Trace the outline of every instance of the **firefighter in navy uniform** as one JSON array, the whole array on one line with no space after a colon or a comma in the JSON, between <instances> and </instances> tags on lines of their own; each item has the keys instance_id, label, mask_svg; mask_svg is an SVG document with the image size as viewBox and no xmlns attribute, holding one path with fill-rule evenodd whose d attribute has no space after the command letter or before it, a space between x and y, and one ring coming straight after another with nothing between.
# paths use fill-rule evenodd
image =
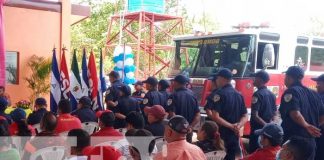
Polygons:
<instances>
[{"instance_id":1,"label":"firefighter in navy uniform","mask_svg":"<svg viewBox=\"0 0 324 160\"><path fill-rule=\"evenodd\" d=\"M105 99L106 105L107 103L107 108L110 109L112 107L117 106L114 104L118 101L119 95L118 87L122 86L124 85L120 79L119 73L115 71L112 71L108 74L109 78L110 83L111 81L111 86L107 89Z\"/></svg>"},{"instance_id":2,"label":"firefighter in navy uniform","mask_svg":"<svg viewBox=\"0 0 324 160\"><path fill-rule=\"evenodd\" d=\"M174 91L170 96L167 102L167 105L166 110L169 114L169 118L173 117L175 115L180 115L184 117L189 122L190 126L191 127L195 127L195 125L199 123L200 119L200 112L197 99L194 96L193 92L190 90L186 88L187 83L188 85L189 79L183 75L178 75L171 81L173 81L172 86L173 84ZM187 140L188 142L192 142L192 132L188 134L187 135Z\"/></svg>"},{"instance_id":3,"label":"firefighter in navy uniform","mask_svg":"<svg viewBox=\"0 0 324 160\"><path fill-rule=\"evenodd\" d=\"M207 79L210 80L211 80L212 86L212 90L211 92L206 99L206 103L204 107L204 111L205 110L207 115L207 119L205 120L212 120L212 110L214 101L213 99L216 93L217 93L218 87L217 89L216 78L215 80L216 76L214 75L212 75L212 76Z\"/></svg>"},{"instance_id":4,"label":"firefighter in navy uniform","mask_svg":"<svg viewBox=\"0 0 324 160\"><path fill-rule=\"evenodd\" d=\"M144 88L143 85L144 84L140 81L137 81L134 85L135 90L136 90L132 95L133 97L138 98L144 98L145 94L145 92L143 88Z\"/></svg>"},{"instance_id":5,"label":"firefighter in navy uniform","mask_svg":"<svg viewBox=\"0 0 324 160\"><path fill-rule=\"evenodd\" d=\"M287 141L290 137L294 136L298 136L303 138L311 143L313 147L313 152L309 160L313 160L315 157L315 150L316 148L315 137L319 137L321 134L319 127L320 119L323 115L322 111L323 107L323 104L319 95L314 91L302 85L302 80L304 76L304 72L302 68L298 66L290 66L286 72L285 80L285 84L288 88L282 96L281 100L281 104L279 110L281 115L282 121L282 127L284 131L284 141Z\"/></svg>"},{"instance_id":6,"label":"firefighter in navy uniform","mask_svg":"<svg viewBox=\"0 0 324 160\"><path fill-rule=\"evenodd\" d=\"M239 92L235 90L231 84L232 76L233 76L230 70L226 68L222 68L214 77L214 81L216 81L216 84L219 89L213 94L212 101L211 107L212 105L212 113L213 119L220 127L220 134L225 143L226 153L225 160L233 160L237 157L241 157L242 153L239 145L240 131L241 129L248 120L247 115L247 109L246 109L243 97Z\"/></svg>"},{"instance_id":7,"label":"firefighter in navy uniform","mask_svg":"<svg viewBox=\"0 0 324 160\"><path fill-rule=\"evenodd\" d=\"M254 93L252 97L251 112L251 119L250 121L251 129L249 145L249 152L251 153L253 152L260 147L258 143L258 138L259 136L254 134L254 130L262 129L265 124L271 122L276 114L277 110L276 103L276 98L274 94L269 90L267 89L266 84L270 79L269 74L265 71L262 70L252 75L253 78L254 76L254 85L258 90Z\"/></svg>"},{"instance_id":8,"label":"firefighter in navy uniform","mask_svg":"<svg viewBox=\"0 0 324 160\"><path fill-rule=\"evenodd\" d=\"M315 160L324 160L324 127L324 117L321 117L320 123L320 127L322 135L318 138L316 140L317 149L316 154ZM323 74L316 78L313 78L311 79L317 83L316 87L318 93L320 96L323 104L324 102L324 74ZM324 112L323 110L322 112Z\"/></svg>"},{"instance_id":9,"label":"firefighter in navy uniform","mask_svg":"<svg viewBox=\"0 0 324 160\"><path fill-rule=\"evenodd\" d=\"M170 86L170 82L167 80L163 79L159 81L158 84L158 91L163 95L165 100L166 100L164 104L162 106L165 108L167 105L167 100L169 97L171 93L168 91L168 89Z\"/></svg>"}]
</instances>

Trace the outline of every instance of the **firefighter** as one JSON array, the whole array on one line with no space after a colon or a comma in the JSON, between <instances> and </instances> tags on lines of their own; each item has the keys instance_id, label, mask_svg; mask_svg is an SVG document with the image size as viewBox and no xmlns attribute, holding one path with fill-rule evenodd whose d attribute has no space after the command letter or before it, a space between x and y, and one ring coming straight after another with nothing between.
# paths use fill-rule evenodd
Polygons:
<instances>
[{"instance_id":1,"label":"firefighter","mask_svg":"<svg viewBox=\"0 0 324 160\"><path fill-rule=\"evenodd\" d=\"M134 85L135 90L136 90L132 95L133 97L140 98L144 98L145 94L144 87L143 88L143 83L141 81L137 81Z\"/></svg>"},{"instance_id":2,"label":"firefighter","mask_svg":"<svg viewBox=\"0 0 324 160\"><path fill-rule=\"evenodd\" d=\"M239 92L235 90L231 84L232 76L233 76L230 70L226 68L222 68L214 77L216 84L219 89L215 92L212 98L212 113L213 119L220 127L220 134L225 143L226 153L225 160L233 160L237 157L240 157L242 152L241 151L239 143L240 133L241 129L248 120L247 115L247 109L246 109L243 97Z\"/></svg>"},{"instance_id":3,"label":"firefighter","mask_svg":"<svg viewBox=\"0 0 324 160\"><path fill-rule=\"evenodd\" d=\"M189 122L190 126L191 127L195 127L195 125L199 123L200 119L200 112L197 99L195 97L192 91L186 88L187 83L188 85L189 79L183 75L177 75L172 81L172 85L174 89L174 91L170 96L167 102L167 105L166 110L169 114L169 118L173 117L175 115L180 115L184 117ZM188 142L192 142L192 132L187 134L187 140Z\"/></svg>"},{"instance_id":4,"label":"firefighter","mask_svg":"<svg viewBox=\"0 0 324 160\"><path fill-rule=\"evenodd\" d=\"M168 89L170 86L170 82L167 80L163 79L159 81L158 84L158 91L163 95L165 100L166 100L168 99L170 95L170 91L169 93ZM168 102L166 101L165 102L162 106L165 108L167 105L166 103Z\"/></svg>"},{"instance_id":5,"label":"firefighter","mask_svg":"<svg viewBox=\"0 0 324 160\"><path fill-rule=\"evenodd\" d=\"M251 129L249 145L249 152L251 153L255 151L256 149L260 147L258 143L258 138L259 136L254 134L254 130L262 129L265 124L271 122L276 114L277 110L276 103L276 98L274 94L269 90L267 89L266 84L270 79L269 74L265 71L261 70L251 76L255 78L253 83L255 87L257 87L258 90L254 93L252 97L251 112L251 119L250 121Z\"/></svg>"},{"instance_id":6,"label":"firefighter","mask_svg":"<svg viewBox=\"0 0 324 160\"><path fill-rule=\"evenodd\" d=\"M320 126L321 132L322 133L321 137L316 139L316 143L317 147L316 155L315 159L318 160L323 160L324 158L324 151L323 153L324 147L324 126L323 122L320 122ZM316 87L318 93L320 96L323 104L324 102L324 74L323 74L316 78L313 78L311 79L317 83Z\"/></svg>"},{"instance_id":7,"label":"firefighter","mask_svg":"<svg viewBox=\"0 0 324 160\"><path fill-rule=\"evenodd\" d=\"M119 95L118 87L122 86L124 85L120 79L120 77L119 73L115 71L112 71L108 74L109 78L110 83L111 81L111 86L107 89L105 99L106 105L107 103L107 108L110 108L116 106L115 102L116 103L118 101Z\"/></svg>"},{"instance_id":8,"label":"firefighter","mask_svg":"<svg viewBox=\"0 0 324 160\"><path fill-rule=\"evenodd\" d=\"M212 114L213 102L214 104L213 98L215 95L218 89L217 86L216 81L216 77L218 76L213 75L207 79L210 80L211 80L212 84L212 90L208 97L207 96L205 107L204 105L204 109L206 112L207 116L207 120L211 120L212 118Z\"/></svg>"},{"instance_id":9,"label":"firefighter","mask_svg":"<svg viewBox=\"0 0 324 160\"><path fill-rule=\"evenodd\" d=\"M282 121L282 127L284 131L284 141L286 141L293 136L297 136L302 137L306 140L312 144L313 148L312 147L313 152L310 160L313 160L315 156L316 143L315 142L315 137L319 137L321 134L319 127L318 129L319 124L320 116L323 116L323 112L321 111L323 108L323 104L321 100L319 95L314 91L306 87L302 84L302 80L304 76L304 72L302 68L298 66L290 66L286 72L285 79L285 84L288 89L284 93L281 99L281 104L279 110L281 115Z\"/></svg>"}]
</instances>

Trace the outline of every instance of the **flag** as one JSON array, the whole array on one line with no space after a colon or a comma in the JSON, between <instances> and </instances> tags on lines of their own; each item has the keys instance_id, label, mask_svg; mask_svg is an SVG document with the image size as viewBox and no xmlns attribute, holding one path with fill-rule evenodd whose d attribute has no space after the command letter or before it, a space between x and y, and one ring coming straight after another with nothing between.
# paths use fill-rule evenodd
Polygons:
<instances>
[{"instance_id":1,"label":"flag","mask_svg":"<svg viewBox=\"0 0 324 160\"><path fill-rule=\"evenodd\" d=\"M71 66L70 83L71 83L70 86L71 98L70 96L72 106L72 110L78 109L77 108L78 101L83 95L81 85L81 80L78 65L76 55L76 50L74 50L74 52Z\"/></svg>"},{"instance_id":2,"label":"flag","mask_svg":"<svg viewBox=\"0 0 324 160\"><path fill-rule=\"evenodd\" d=\"M52 64L51 71L51 83L50 100L50 108L51 112L56 113L57 113L58 104L61 98L60 80L60 75L58 67L58 65L56 57L56 52L54 47L53 52Z\"/></svg>"},{"instance_id":3,"label":"flag","mask_svg":"<svg viewBox=\"0 0 324 160\"><path fill-rule=\"evenodd\" d=\"M107 89L106 86L105 78L103 72L103 62L102 51L100 48L100 63L99 74L98 91L98 97L97 95L98 101L98 106L100 110L104 109L103 94Z\"/></svg>"},{"instance_id":4,"label":"flag","mask_svg":"<svg viewBox=\"0 0 324 160\"><path fill-rule=\"evenodd\" d=\"M5 40L4 33L5 33L4 28L4 8L3 6L5 2L5 0L0 0L0 76L0 84L1 86L5 86L6 80L6 62L5 43L4 45Z\"/></svg>"},{"instance_id":5,"label":"flag","mask_svg":"<svg viewBox=\"0 0 324 160\"><path fill-rule=\"evenodd\" d=\"M82 65L82 77L81 81L82 89L83 96L89 96L89 89L88 74L87 60L86 55L86 51L87 50L83 49Z\"/></svg>"},{"instance_id":6,"label":"flag","mask_svg":"<svg viewBox=\"0 0 324 160\"><path fill-rule=\"evenodd\" d=\"M60 73L61 89L62 95L62 99L69 99L70 97L70 82L69 77L68 70L65 57L65 49L63 49L62 58L61 57Z\"/></svg>"},{"instance_id":7,"label":"flag","mask_svg":"<svg viewBox=\"0 0 324 160\"><path fill-rule=\"evenodd\" d=\"M90 55L88 65L88 69L89 85L90 97L92 101L92 108L94 111L98 109L97 97L98 93L98 80L96 68L95 62L95 58L93 52L91 52Z\"/></svg>"}]
</instances>

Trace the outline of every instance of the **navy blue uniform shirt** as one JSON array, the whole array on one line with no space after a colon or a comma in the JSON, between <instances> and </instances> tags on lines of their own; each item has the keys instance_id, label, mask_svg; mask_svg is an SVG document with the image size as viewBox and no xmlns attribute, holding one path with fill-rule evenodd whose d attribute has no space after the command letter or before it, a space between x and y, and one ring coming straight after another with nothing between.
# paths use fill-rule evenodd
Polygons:
<instances>
[{"instance_id":1,"label":"navy blue uniform shirt","mask_svg":"<svg viewBox=\"0 0 324 160\"><path fill-rule=\"evenodd\" d=\"M124 115L127 116L130 112L135 111L139 112L140 110L139 104L138 103L136 99L132 97L128 96L123 96L118 99L117 104L116 106L112 108L112 111L115 113L119 113ZM119 119L116 117L115 121L114 128L125 128L126 126L126 121L123 119Z\"/></svg>"},{"instance_id":2,"label":"navy blue uniform shirt","mask_svg":"<svg viewBox=\"0 0 324 160\"><path fill-rule=\"evenodd\" d=\"M78 109L71 113L71 115L78 117L80 119L81 123L88 122L98 122L97 119L95 112L89 107L83 107L79 109Z\"/></svg>"},{"instance_id":3,"label":"navy blue uniform shirt","mask_svg":"<svg viewBox=\"0 0 324 160\"><path fill-rule=\"evenodd\" d=\"M163 106L164 102L165 104L166 99L164 99L164 97L161 93L156 90L150 90L152 91L148 91L145 95L143 99L142 105L142 109L143 108L147 106L151 107L151 106L155 105L159 105Z\"/></svg>"},{"instance_id":4,"label":"navy blue uniform shirt","mask_svg":"<svg viewBox=\"0 0 324 160\"><path fill-rule=\"evenodd\" d=\"M45 108L41 108L37 110L32 113L28 116L27 122L30 126L31 125L39 124L43 116L47 111Z\"/></svg>"},{"instance_id":5,"label":"navy blue uniform shirt","mask_svg":"<svg viewBox=\"0 0 324 160\"><path fill-rule=\"evenodd\" d=\"M134 97L144 97L145 96L145 92L142 90L140 91L136 91L131 95Z\"/></svg>"},{"instance_id":6,"label":"navy blue uniform shirt","mask_svg":"<svg viewBox=\"0 0 324 160\"><path fill-rule=\"evenodd\" d=\"M197 100L194 95L192 91L186 88L180 88L176 90L175 91L175 92L171 94L167 102L167 106L166 111L169 112L173 112L177 115L181 115L182 116L191 124L193 121L197 113L200 112Z\"/></svg>"},{"instance_id":7,"label":"navy blue uniform shirt","mask_svg":"<svg viewBox=\"0 0 324 160\"><path fill-rule=\"evenodd\" d=\"M204 107L205 110L210 109L214 108L213 107L214 102L213 98L215 97L215 94L217 94L217 90L219 89L216 89L212 90L212 91L208 96L206 100L206 105Z\"/></svg>"},{"instance_id":8,"label":"navy blue uniform shirt","mask_svg":"<svg viewBox=\"0 0 324 160\"><path fill-rule=\"evenodd\" d=\"M119 80L115 80L117 81L114 81L108 89L107 88L105 100L106 102L110 101L114 101L114 102L118 100L119 95L118 91L120 90L117 88L123 85L125 85Z\"/></svg>"},{"instance_id":9,"label":"navy blue uniform shirt","mask_svg":"<svg viewBox=\"0 0 324 160\"><path fill-rule=\"evenodd\" d=\"M252 112L255 111L257 111L260 118L264 120L266 123L270 123L270 122L274 116L276 111L277 111L276 102L276 98L274 94L264 86L260 88L253 94L251 108ZM251 133L254 133L255 130L263 128L263 126L258 123L252 118L251 119L250 123L251 125Z\"/></svg>"},{"instance_id":10,"label":"navy blue uniform shirt","mask_svg":"<svg viewBox=\"0 0 324 160\"><path fill-rule=\"evenodd\" d=\"M288 139L292 136L299 136L307 138L313 138L307 131L306 129L294 122L294 120L290 117L289 113L292 111L299 111L307 122L312 125L318 127L319 123L319 117L324 114L323 111L323 104L319 95L314 91L304 86L300 83L295 83L288 89L284 93L281 99L281 104L279 110L281 115L282 121L281 125L285 133L284 137L284 141Z\"/></svg>"},{"instance_id":11,"label":"navy blue uniform shirt","mask_svg":"<svg viewBox=\"0 0 324 160\"><path fill-rule=\"evenodd\" d=\"M247 113L247 109L246 109L243 97L240 93L233 88L231 84L229 84L217 90L212 99L213 99L212 109L219 113L220 117L221 117L228 122L232 124L238 123L242 117L243 115ZM221 136L234 135L235 133L231 130L228 128L221 126L220 125L220 130Z\"/></svg>"},{"instance_id":12,"label":"navy blue uniform shirt","mask_svg":"<svg viewBox=\"0 0 324 160\"><path fill-rule=\"evenodd\" d=\"M159 92L162 94L163 98L163 102L164 102L162 106L165 108L167 107L167 101L169 97L171 94L166 90L160 90Z\"/></svg>"}]
</instances>

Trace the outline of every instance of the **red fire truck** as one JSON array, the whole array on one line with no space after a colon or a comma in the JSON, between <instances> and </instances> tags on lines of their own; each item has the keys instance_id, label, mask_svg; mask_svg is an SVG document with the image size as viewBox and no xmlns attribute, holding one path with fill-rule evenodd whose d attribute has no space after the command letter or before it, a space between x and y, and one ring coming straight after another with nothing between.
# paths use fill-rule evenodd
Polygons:
<instances>
[{"instance_id":1,"label":"red fire truck","mask_svg":"<svg viewBox=\"0 0 324 160\"><path fill-rule=\"evenodd\" d=\"M173 70L174 74L181 72L190 76L191 83L191 87L202 107L205 105L207 97L211 90L211 83L207 78L216 73L219 68L225 67L231 69L234 76L232 83L235 87L244 97L249 116L251 112L250 109L252 94L256 90L253 84L253 79L250 75L258 70L265 69L271 75L271 79L268 84L268 88L277 96L277 105L279 106L281 96L286 88L284 84L284 75L282 72L286 71L289 66L298 65L305 69L305 77L303 83L307 86L315 89L315 83L309 79L324 73L324 39L305 36L294 36L288 32L283 34L265 30L253 29L255 30L248 29L243 31L222 33L198 36L191 35L175 37L174 41L176 46ZM250 128L248 123L244 128L244 135L248 135Z\"/></svg>"}]
</instances>

